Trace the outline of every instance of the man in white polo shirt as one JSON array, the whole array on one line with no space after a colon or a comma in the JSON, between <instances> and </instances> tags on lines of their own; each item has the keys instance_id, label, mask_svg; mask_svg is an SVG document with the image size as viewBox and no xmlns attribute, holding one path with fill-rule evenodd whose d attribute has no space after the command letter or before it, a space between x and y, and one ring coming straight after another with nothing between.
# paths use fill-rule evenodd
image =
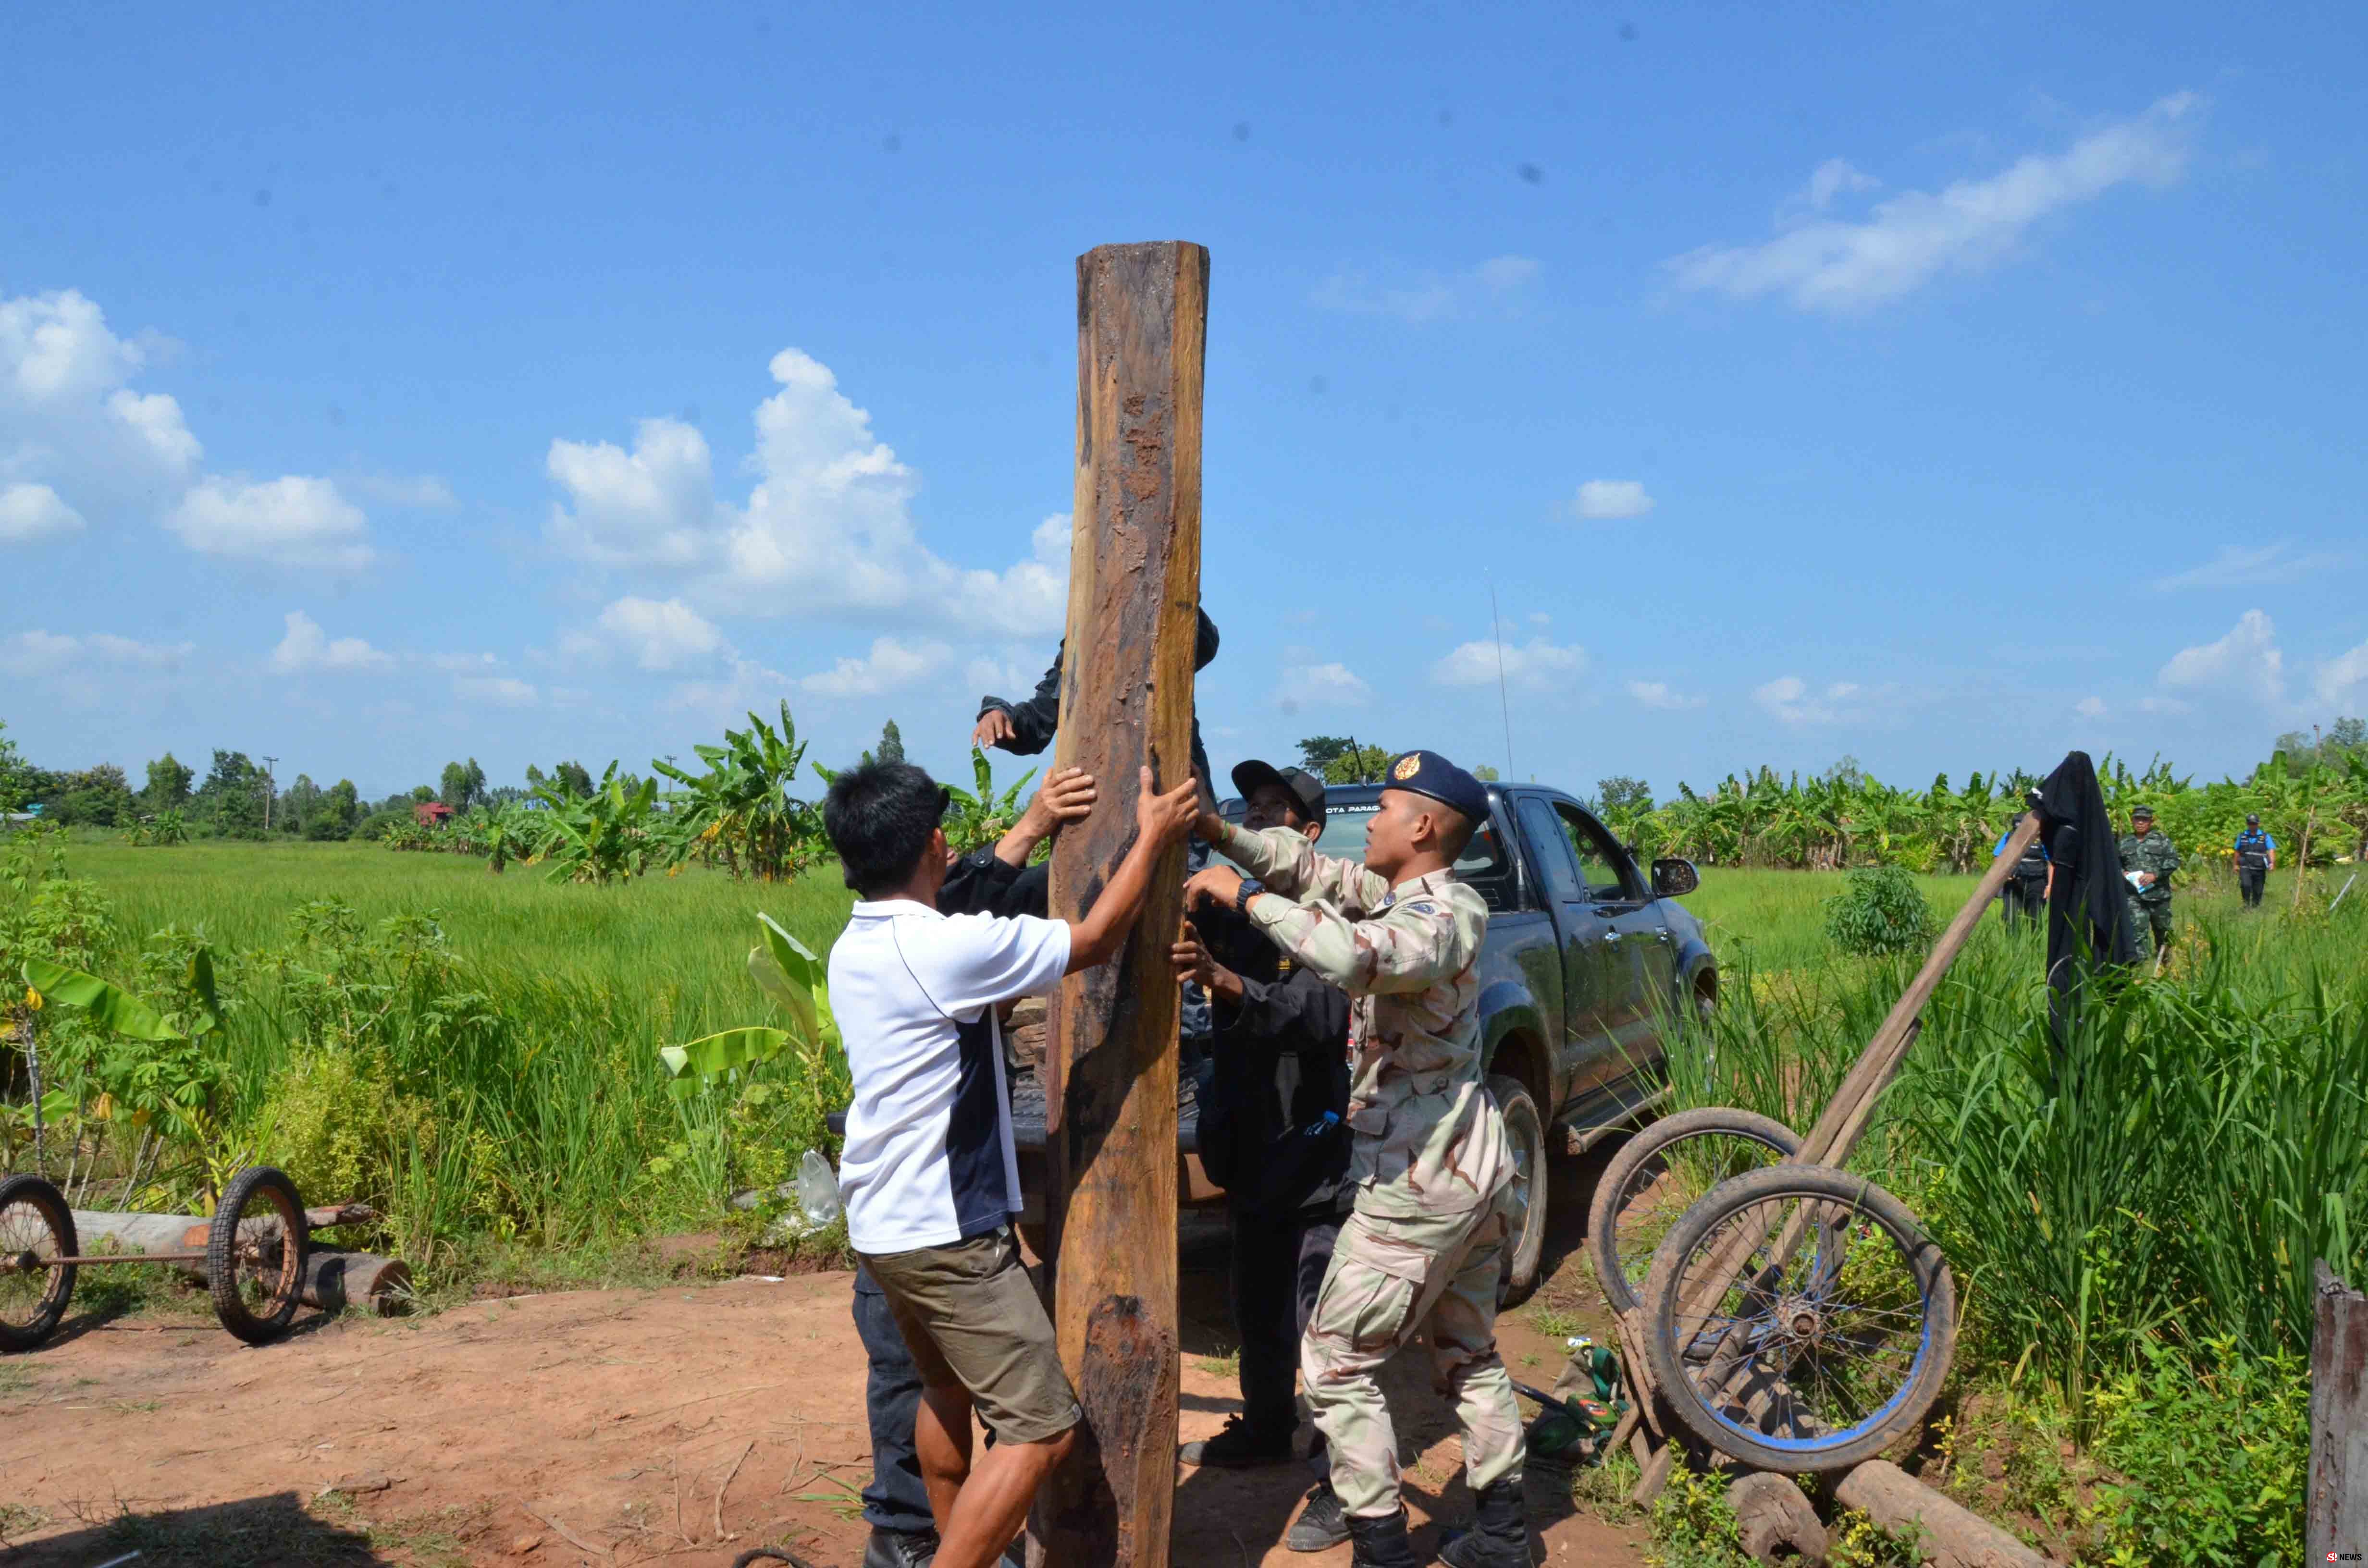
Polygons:
<instances>
[{"instance_id":1,"label":"man in white polo shirt","mask_svg":"<svg viewBox=\"0 0 2368 1568\"><path fill-rule=\"evenodd\" d=\"M1021 1206L996 1005L1051 989L1062 976L1114 958L1139 914L1156 859L1190 832L1198 804L1196 779L1157 795L1147 768L1141 773L1134 842L1086 915L1076 920L941 915L935 903L946 875L945 790L917 767L873 762L839 776L825 801L825 827L860 900L828 960L830 995L854 1080L838 1179L853 1246L882 1291L919 1368L924 1389L915 1443L940 1537L935 1568L987 1568L1019 1532L1040 1485L1068 1452L1080 1410L1060 1363L1052 1323L1020 1264L1009 1221ZM998 1440L973 1467L970 1414L974 1406Z\"/></svg>"}]
</instances>

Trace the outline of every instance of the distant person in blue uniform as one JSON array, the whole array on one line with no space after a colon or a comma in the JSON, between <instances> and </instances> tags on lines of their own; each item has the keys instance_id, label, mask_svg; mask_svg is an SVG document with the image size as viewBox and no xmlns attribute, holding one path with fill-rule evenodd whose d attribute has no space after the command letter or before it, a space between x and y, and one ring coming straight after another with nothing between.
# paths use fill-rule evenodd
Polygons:
<instances>
[{"instance_id":1,"label":"distant person in blue uniform","mask_svg":"<svg viewBox=\"0 0 2368 1568\"><path fill-rule=\"evenodd\" d=\"M2248 813L2245 829L2234 840L2235 858L2244 907L2256 908L2262 904L2267 874L2276 868L2277 846L2273 836L2262 830L2258 813Z\"/></svg>"}]
</instances>

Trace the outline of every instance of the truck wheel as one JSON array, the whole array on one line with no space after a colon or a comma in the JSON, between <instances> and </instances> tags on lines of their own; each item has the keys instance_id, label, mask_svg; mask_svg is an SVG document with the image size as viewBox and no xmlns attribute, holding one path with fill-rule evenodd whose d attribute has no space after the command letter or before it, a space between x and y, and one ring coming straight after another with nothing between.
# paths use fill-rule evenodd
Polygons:
<instances>
[{"instance_id":1,"label":"truck wheel","mask_svg":"<svg viewBox=\"0 0 2368 1568\"><path fill-rule=\"evenodd\" d=\"M1502 1113L1514 1165L1513 1187L1514 1210L1504 1256L1505 1267L1499 1288L1499 1306L1512 1306L1526 1299L1536 1287L1546 1232L1549 1184L1544 1125L1533 1097L1520 1082L1506 1075L1490 1075L1486 1085Z\"/></svg>"}]
</instances>

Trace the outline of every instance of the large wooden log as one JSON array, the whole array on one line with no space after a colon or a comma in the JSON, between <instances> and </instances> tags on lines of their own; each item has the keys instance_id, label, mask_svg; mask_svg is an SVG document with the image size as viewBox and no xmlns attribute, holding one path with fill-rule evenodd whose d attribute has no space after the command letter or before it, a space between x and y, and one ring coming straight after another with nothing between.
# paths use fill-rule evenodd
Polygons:
<instances>
[{"instance_id":1,"label":"large wooden log","mask_svg":"<svg viewBox=\"0 0 2368 1568\"><path fill-rule=\"evenodd\" d=\"M1877 1460L1861 1464L1846 1474L1835 1488L1835 1498L1845 1506L1861 1511L1895 1534L1914 1526L1919 1532L1924 1560L1935 1568L2047 1568L2049 1560L2006 1531L1974 1514L1886 1461Z\"/></svg>"},{"instance_id":2,"label":"large wooden log","mask_svg":"<svg viewBox=\"0 0 2368 1568\"><path fill-rule=\"evenodd\" d=\"M1827 1531L1801 1488L1790 1478L1765 1472L1751 1472L1736 1478L1727 1488L1727 1503L1736 1516L1743 1550L1756 1561L1773 1563L1787 1556L1813 1564L1823 1564L1829 1544Z\"/></svg>"},{"instance_id":3,"label":"large wooden log","mask_svg":"<svg viewBox=\"0 0 2368 1568\"><path fill-rule=\"evenodd\" d=\"M1178 1427L1177 1138L1178 994L1167 963L1183 869L1180 846L1158 868L1143 920L1117 961L1065 980L1049 1006L1045 1070L1054 1315L1062 1354L1086 1414L1076 1456L1046 1490L1031 1524L1049 1568L1164 1568L1168 1562ZM1168 242L1099 247L1077 260L1079 394L1069 611L1056 765L1084 767L1100 782L1100 809L1060 837L1051 865L1051 906L1064 915L1087 906L1132 840L1138 767L1149 765L1160 788L1171 788L1190 770L1193 660L1199 588L1201 414L1208 256L1203 246Z\"/></svg>"},{"instance_id":4,"label":"large wooden log","mask_svg":"<svg viewBox=\"0 0 2368 1568\"><path fill-rule=\"evenodd\" d=\"M2317 1307L2312 1349L2311 1459L2305 1505L2305 1562L2319 1563L2336 1560L2339 1553L2368 1551L2368 1298L2343 1284L2323 1260L2316 1263Z\"/></svg>"}]
</instances>

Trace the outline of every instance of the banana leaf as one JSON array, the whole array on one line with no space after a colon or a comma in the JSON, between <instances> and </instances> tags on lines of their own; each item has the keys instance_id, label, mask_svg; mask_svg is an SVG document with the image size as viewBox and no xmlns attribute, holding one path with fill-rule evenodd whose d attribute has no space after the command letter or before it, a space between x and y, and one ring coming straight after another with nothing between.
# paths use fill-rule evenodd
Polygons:
<instances>
[{"instance_id":1,"label":"banana leaf","mask_svg":"<svg viewBox=\"0 0 2368 1568\"><path fill-rule=\"evenodd\" d=\"M768 996L787 1010L797 1026L799 1039L813 1044L820 1040L820 1025L814 995L827 981L823 961L762 912L757 913L766 946L751 952L749 965L752 979Z\"/></svg>"},{"instance_id":2,"label":"banana leaf","mask_svg":"<svg viewBox=\"0 0 2368 1568\"><path fill-rule=\"evenodd\" d=\"M27 983L44 996L85 1008L96 1023L119 1036L154 1042L181 1042L188 1038L146 1004L120 989L91 975L37 958L25 959L21 971Z\"/></svg>"},{"instance_id":3,"label":"banana leaf","mask_svg":"<svg viewBox=\"0 0 2368 1568\"><path fill-rule=\"evenodd\" d=\"M757 1025L725 1030L677 1046L664 1047L659 1053L672 1075L679 1079L691 1074L701 1080L711 1080L727 1072L768 1060L780 1054L793 1038L788 1031Z\"/></svg>"}]
</instances>

